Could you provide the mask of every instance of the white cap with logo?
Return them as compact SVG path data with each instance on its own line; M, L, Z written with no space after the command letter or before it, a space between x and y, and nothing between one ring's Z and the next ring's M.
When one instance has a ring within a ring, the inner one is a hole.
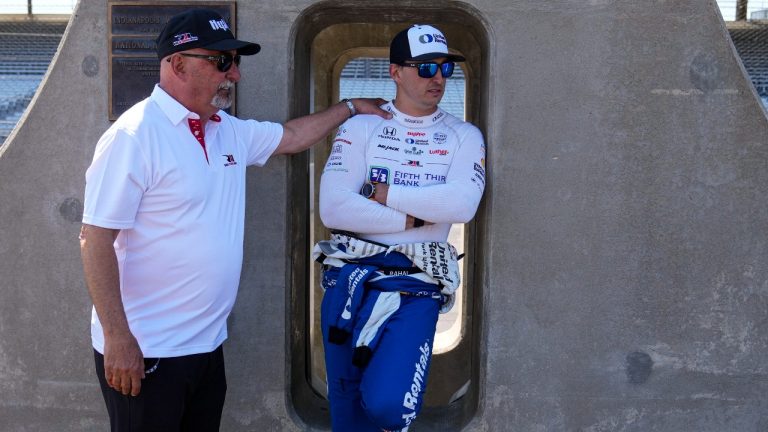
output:
M398 33L393 39L390 45L390 63L401 64L407 61L416 61L429 60L442 57L446 57L449 61L460 62L465 61L464 57L449 53L447 40L441 31L430 25L421 25L417 24L409 28Z

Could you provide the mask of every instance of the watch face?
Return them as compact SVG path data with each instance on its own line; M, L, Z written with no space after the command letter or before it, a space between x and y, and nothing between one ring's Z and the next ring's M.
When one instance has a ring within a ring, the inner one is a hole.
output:
M370 198L374 195L375 191L375 188L373 184L370 183L366 183L362 186L360 194L366 198Z

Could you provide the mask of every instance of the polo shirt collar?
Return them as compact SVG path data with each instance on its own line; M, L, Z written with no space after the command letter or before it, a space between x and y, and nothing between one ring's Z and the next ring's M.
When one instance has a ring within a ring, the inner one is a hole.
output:
M157 84L156 84L150 97L159 107L173 125L177 125L186 118L200 119L196 113L190 111L181 104L166 92ZM217 113L210 117L216 122L220 122L220 117Z

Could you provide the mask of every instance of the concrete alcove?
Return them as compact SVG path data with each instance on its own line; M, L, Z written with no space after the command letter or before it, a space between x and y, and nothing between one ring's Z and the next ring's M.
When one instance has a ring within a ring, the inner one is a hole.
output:
M238 37L262 44L261 54L242 60L243 78L238 85L238 116L281 122L333 102L333 64L352 49L385 48L393 32L417 20L443 27L453 47L469 57L468 118L482 129L488 143L488 189L469 238L478 242L469 280L473 290L470 331L472 346L465 352L473 388L453 407L428 407L411 430L480 431L768 431L768 331L768 228L768 122L713 2L694 0L656 2L499 0L462 2L265 0L237 3ZM83 281L77 239L85 170L108 120L108 10L103 0L80 0L51 68L20 126L0 150L0 390L0 415L3 430L105 431L109 424L93 370L88 328L90 303ZM308 385L307 314L310 154L274 158L265 167L248 169L244 268L226 349L229 388L222 421L222 431L327 431L326 402ZM311 47L326 36L333 42L318 51Z
M362 7L329 2L313 5L294 24L295 31L293 115L300 115L312 110L320 110L338 100L338 80L341 67L352 58L365 55L387 57L389 40L399 31L416 22L435 24L445 32L451 47L469 59L463 66L467 78L466 101L466 118L483 129L485 91L483 85L488 53L488 34L477 13L463 4L438 2L422 4L405 12L391 4ZM317 356L323 357L315 330L317 316L309 313L314 304L309 294L314 264L309 261L309 249L313 242L326 236L325 232L310 232L308 228L312 217L317 231L325 231L313 210L310 182L319 180L320 170L310 170L311 165L322 166L328 153L327 143L318 145L315 152L294 157L291 163L292 272L291 305L291 398L294 407L303 420L312 425L327 425L327 402L321 393L324 382L317 382L317 375L322 373L322 360L318 368ZM417 426L418 430L456 429L468 422L475 413L478 401L477 356L480 338L478 323L472 319L482 311L481 271L477 265L483 261L474 254L474 243L464 245L472 258L465 269L465 303L462 311L463 333L456 347L444 353L435 355L429 380L426 404ZM482 224L482 215L478 214L476 222L467 226L467 239L476 239L478 230Z

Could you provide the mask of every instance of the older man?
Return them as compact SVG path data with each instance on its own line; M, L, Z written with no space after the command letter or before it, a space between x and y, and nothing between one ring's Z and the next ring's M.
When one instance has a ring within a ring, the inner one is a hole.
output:
M394 117L358 116L342 124L322 176L320 190L320 214L324 225L336 231L331 240L317 244L314 257L324 264L323 286L325 290L321 313L332 424L335 432L375 432L407 429L420 410L427 381L438 312L449 310L459 279L456 251L446 240L452 223L465 223L473 218L485 187L485 146L479 129L452 116L438 107L456 62L465 58L449 53L445 35L430 25L415 25L397 34L390 44L390 74L396 85L396 99L385 107Z
M80 242L86 280L94 306L91 331L96 366L113 431L218 431L226 388L222 344L227 336L226 320L235 300L241 270L244 221L246 165L263 165L271 155L300 152L316 142L356 112L386 115L373 100L344 101L325 111L279 124L238 119L222 111L231 105L234 84L240 80L240 56L257 54L260 45L235 39L226 22L212 10L194 9L172 17L157 38L157 53L160 60L160 81L150 96L124 113L100 139L86 176L85 207Z

